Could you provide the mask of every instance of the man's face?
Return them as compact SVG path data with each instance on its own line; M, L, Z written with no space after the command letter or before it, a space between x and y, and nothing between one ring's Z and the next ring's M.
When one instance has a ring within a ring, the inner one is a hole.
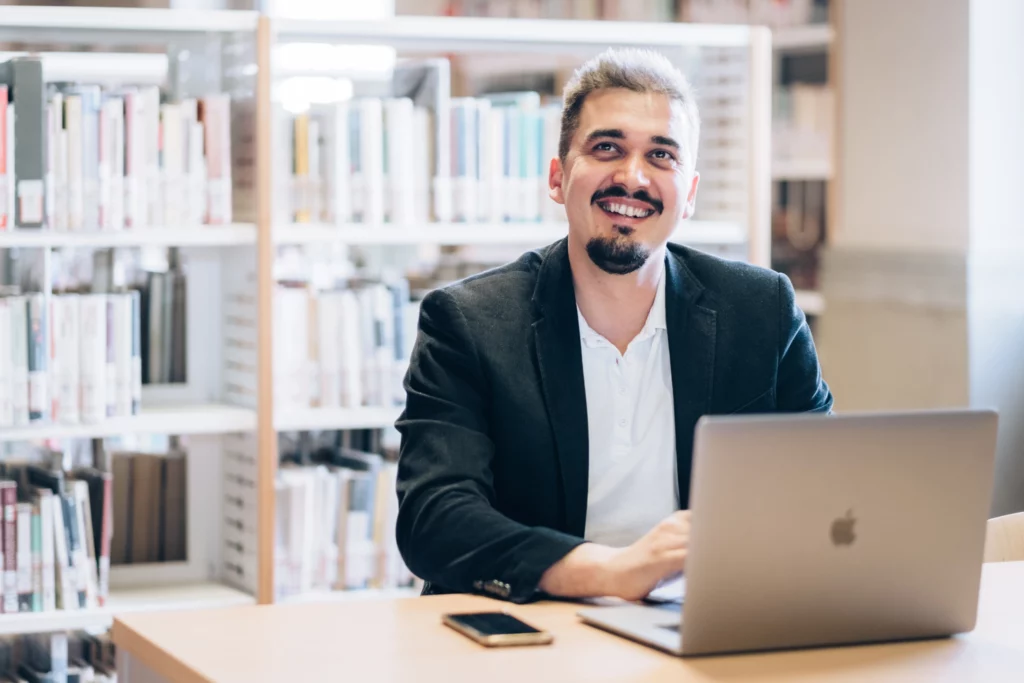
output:
M579 126L572 140L564 164L557 159L552 160L549 175L550 197L565 206L569 224L570 239L585 246L593 262L608 273L625 274L640 269L651 253L663 246L681 221L692 214L699 177L693 167L694 150L689 149L688 125L682 107L664 94L642 93L616 88L595 91L587 96L581 109Z

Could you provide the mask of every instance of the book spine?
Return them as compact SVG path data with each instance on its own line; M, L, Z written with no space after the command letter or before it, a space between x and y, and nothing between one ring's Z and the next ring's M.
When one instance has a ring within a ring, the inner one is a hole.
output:
M14 417L12 397L14 366L12 355L12 339L11 300L0 296L0 428L10 427L14 425Z
M49 417L49 382L48 365L49 349L47 343L48 336L47 327L47 309L45 297L41 294L32 294L27 297L28 313L28 371L29 393L29 421L43 421Z
M186 205L185 184L185 138L181 105L175 104L160 104L161 148L162 200L164 212L161 224L168 228L183 225Z
M4 125L0 129L0 135L3 139L4 153L3 158L0 162L4 164L5 170L3 178L4 182L0 184L0 191L4 194L0 198L0 202L5 208L4 212L5 218L4 231L13 229L15 225L15 180L14 171L15 149L14 124L14 104L8 100L0 117L4 118Z
M106 374L105 381L106 386L105 393L106 402L105 411L106 417L115 417L118 413L118 392L117 388L118 374L117 354L118 344L117 307L116 295L108 295L106 299L105 314L105 361Z
M108 103L111 122L111 192L109 208L110 214L109 228L115 231L119 231L125 229L125 161L126 153L125 142L126 138L124 101L121 97L112 98Z
M24 426L30 423L29 402L28 339L29 335L28 320L28 306L26 298L22 296L9 297L11 324L11 354L13 369L11 377L11 395L13 422L14 426Z
M76 479L73 483L73 495L75 506L75 512L79 541L79 549L76 555L76 569L79 579L79 590L85 592L85 601L82 606L93 607L98 606L98 568L92 531L91 507L89 499L88 482Z
M53 165L52 182L53 210L51 224L53 230L64 232L69 230L69 198L67 133L64 127L65 102L61 93L55 93L50 101L51 121L50 131L51 157Z
M17 141L14 166L15 186L15 222L18 228L46 228L45 203L46 138L45 91L42 70L42 63L39 59L23 58L12 60L14 104L14 137Z
M347 103L338 103L334 109L327 141L330 146L327 156L329 160L328 170L332 186L326 194L326 200L329 204L332 220L339 225L352 222L351 179L351 169L349 145L349 130L350 108Z
M58 153L55 130L57 125L57 116L54 108L55 104L52 99L48 99L44 111L45 116L44 131L47 141L44 175L44 212L47 219L47 227L52 230L57 230L57 225L55 212L56 208L56 179L57 161L56 157Z
M31 540L31 582L32 588L31 611L36 612L42 611L44 603L43 554L42 511L38 499L30 504L31 512L31 526L30 530Z
M69 231L83 231L85 227L85 196L83 162L84 143L83 138L83 105L81 95L74 94L66 97L64 102L65 118L67 193L67 226Z
M112 181L113 125L110 111L109 102L103 102L99 111L98 140L97 144L98 156L98 197L99 225L101 230L112 230Z
M33 560L32 527L33 512L31 503L17 503L16 508L16 533L17 537L16 577L18 612L33 612Z
M0 481L0 505L3 511L2 541L3 547L3 613L18 613L17 516L17 492L16 483L12 481Z
M204 131L202 124L195 121L189 121L187 132L188 193L188 204L189 210L188 221L190 225L198 225L205 222L207 211L207 179L208 173L203 152Z
M65 522L64 504L60 495L52 494L43 500L49 500L52 513L52 532L54 549L55 583L56 604L58 608L68 610L79 609L78 597L75 588L75 579L72 565L70 561L69 542L69 537ZM44 528L44 534L48 532Z
M104 606L109 595L109 580L111 561L111 547L113 532L113 478L110 472L103 472L102 503L102 517L100 531L100 539L98 565L98 602L100 606ZM94 525L97 520L93 520Z
M294 162L292 186L292 204L295 208L293 219L296 223L308 223L311 219L308 194L309 156L309 115L301 114L294 118L292 144L294 152Z
M75 499L73 494L67 493L59 495L68 551L69 585L72 600L77 599L77 604L79 608L87 607L87 592L88 576L85 572L85 558L83 550L80 522Z
M55 369L59 374L57 403L60 411L59 421L68 424L75 424L79 422L81 413L80 404L82 392L80 382L81 372L79 330L79 319L80 307L78 295L65 295L52 297L55 313L53 335L55 339L57 365Z
M39 515L41 534L41 575L42 611L54 611L57 607L57 591L56 582L57 570L55 550L55 530L53 500L52 492L42 490L38 499Z
M7 123L9 96L8 86L0 84L0 232L12 229L13 218L9 215L12 208L9 204L8 187L10 181L8 161L8 146Z
M81 89L82 114L82 124L81 128L84 223L84 230L94 232L101 229L100 208L100 125L101 97L99 88L90 86Z
M80 351L79 360L80 364L81 420L86 423L96 423L103 420L106 415L106 296L101 294L81 295L79 299L80 314L79 337Z
M134 381L132 348L133 344L132 324L133 316L132 297L128 294L118 294L112 296L115 306L115 355L116 371L115 382L116 402L115 415L120 416L128 416L133 414L133 389Z
M161 145L160 92L158 87L152 86L140 90L143 146L142 163L142 180L147 219L145 227L164 226L164 211L161 192Z
M146 226L144 182L144 148L143 103L140 93L134 91L126 93L124 100L125 140L125 176L124 180L125 214L125 225L127 229L138 229Z
M132 290L130 294L131 318L130 322L131 330L131 414L136 415L141 412L142 388L142 360L141 327L142 323L141 294L138 290Z
M232 220L231 167L230 97L225 94L205 96L200 103L200 116L203 126L205 153L207 172L206 205L204 220L207 224L216 225L229 224Z

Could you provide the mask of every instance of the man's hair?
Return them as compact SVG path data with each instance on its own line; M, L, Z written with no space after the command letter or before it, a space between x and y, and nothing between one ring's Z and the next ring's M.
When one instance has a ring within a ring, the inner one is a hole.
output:
M558 156L564 162L575 134L579 126L581 110L587 96L594 91L612 88L622 88L641 93L656 93L666 95L672 100L681 104L688 126L689 163L694 164L696 160L700 127L700 119L694 93L686 77L663 55L653 51L633 48L611 48L589 60L577 69L564 88Z

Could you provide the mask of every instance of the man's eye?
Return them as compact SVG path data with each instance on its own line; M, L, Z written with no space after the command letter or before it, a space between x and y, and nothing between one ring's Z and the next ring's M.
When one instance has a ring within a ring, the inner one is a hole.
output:
M656 150L651 153L656 159L663 160L673 160L674 158L672 154L666 150Z
M603 142L595 144L594 151L614 151L614 144L607 142Z

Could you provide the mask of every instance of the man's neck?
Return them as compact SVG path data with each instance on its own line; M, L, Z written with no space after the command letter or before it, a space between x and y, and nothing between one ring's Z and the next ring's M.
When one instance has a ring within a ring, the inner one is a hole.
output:
M641 268L632 273L624 275L609 274L594 264L587 253L584 245L574 245L570 239L569 254L577 306L590 327L609 341L622 353L643 328L657 294L659 282L664 270L665 248L654 251Z

